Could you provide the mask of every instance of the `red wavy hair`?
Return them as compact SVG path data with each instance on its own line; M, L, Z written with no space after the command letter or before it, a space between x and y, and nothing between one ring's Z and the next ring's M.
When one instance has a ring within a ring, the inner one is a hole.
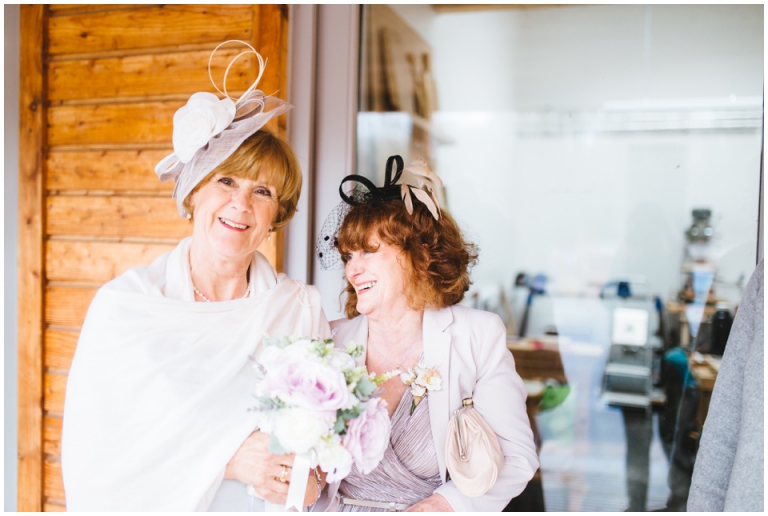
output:
M465 240L458 225L446 210L441 211L439 221L435 219L423 203L414 201L414 214L408 214L402 199L392 199L353 206L345 218L340 230L337 247L345 263L347 253L359 250L376 251L372 237L376 235L380 240L401 250L406 274L406 294L410 307L415 310L444 308L460 302L471 284L470 270L477 260L477 249L475 245ZM347 281L346 291L348 295L345 308L346 315L350 318L357 316L357 297L354 287Z

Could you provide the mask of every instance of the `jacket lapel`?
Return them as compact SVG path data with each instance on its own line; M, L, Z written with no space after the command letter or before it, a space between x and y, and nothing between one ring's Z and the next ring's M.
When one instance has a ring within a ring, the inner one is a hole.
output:
M442 380L442 389L435 391L430 391L427 396L430 418L430 424L442 479L445 483L446 473L445 455L444 450L446 437L447 421L450 416L450 393L452 386L450 382L450 364L451 336L446 330L453 320L451 309L450 307L437 310L425 310L423 320L424 366L437 368Z

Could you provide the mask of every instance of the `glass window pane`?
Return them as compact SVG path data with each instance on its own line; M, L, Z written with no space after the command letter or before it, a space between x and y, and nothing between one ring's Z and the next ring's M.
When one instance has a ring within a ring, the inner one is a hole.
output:
M365 5L363 19L357 153L358 171L381 185L387 156L423 157L443 180L446 206L481 252L465 304L498 313L507 324L510 346L529 389L530 416L540 438L541 470L516 507L554 511L684 510L695 453L711 387L705 375L714 375L728 333L717 317L732 318L756 261L763 115L763 5L690 5L496 6Z

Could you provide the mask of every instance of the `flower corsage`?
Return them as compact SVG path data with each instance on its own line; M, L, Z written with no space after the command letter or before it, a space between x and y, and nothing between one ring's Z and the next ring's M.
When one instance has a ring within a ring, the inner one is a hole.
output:
M400 374L400 378L403 383L409 386L413 399L412 405L410 411L411 416L418 405L424 397L426 397L429 391L439 391L442 387L442 380L437 369L433 367L427 367L421 364L417 364L406 371Z

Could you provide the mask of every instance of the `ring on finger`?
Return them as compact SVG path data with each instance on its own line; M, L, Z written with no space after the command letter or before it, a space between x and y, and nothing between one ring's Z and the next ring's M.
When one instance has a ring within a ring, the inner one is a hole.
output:
M282 483L287 483L287 477L288 469L286 465L282 465L282 469L280 477L277 479Z

